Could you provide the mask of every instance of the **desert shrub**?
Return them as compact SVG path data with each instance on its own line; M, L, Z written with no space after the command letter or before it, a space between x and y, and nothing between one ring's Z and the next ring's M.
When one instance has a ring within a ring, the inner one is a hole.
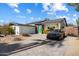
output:
M22 36L26 36L30 37L30 35L25 33L23 33Z
M14 30L10 27L8 27L7 30L8 34L14 34Z
M10 34L14 34L14 29L9 26L5 25L1 27L0 28L0 34L4 34L5 35Z
M21 41L23 39L19 38L14 38L14 41Z

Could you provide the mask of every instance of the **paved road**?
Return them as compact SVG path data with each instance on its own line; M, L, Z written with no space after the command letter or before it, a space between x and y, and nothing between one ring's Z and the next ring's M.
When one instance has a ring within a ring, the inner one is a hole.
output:
M69 54L68 51L70 48L67 47L69 47L68 43L69 45L69 41L74 40L78 39L76 38L78 37L68 37L66 38L62 41L51 41L45 44L41 45L38 46L30 49L19 52L9 55L10 56L59 56L68 55ZM24 44L32 42L39 42L37 41L41 42L44 40L46 40L46 35L45 35L37 34L39 35L34 35L31 37L29 37L27 41L22 42L22 44ZM42 41L40 41L40 40L41 40ZM71 53L71 52L70 51L70 53Z

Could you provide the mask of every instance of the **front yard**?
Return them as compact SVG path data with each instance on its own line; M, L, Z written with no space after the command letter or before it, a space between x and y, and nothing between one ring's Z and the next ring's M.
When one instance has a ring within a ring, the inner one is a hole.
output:
M32 35L30 37L20 36L7 36L1 39L0 44L0 55L4 55L17 56L61 56L65 55L63 56L68 55L79 55L79 50L78 52L79 48L79 42L78 37L73 37L69 36L67 37L62 41L57 41L51 40L53 41L47 40L46 39L46 34L36 34ZM13 39L15 38L19 38L23 39L19 41Z

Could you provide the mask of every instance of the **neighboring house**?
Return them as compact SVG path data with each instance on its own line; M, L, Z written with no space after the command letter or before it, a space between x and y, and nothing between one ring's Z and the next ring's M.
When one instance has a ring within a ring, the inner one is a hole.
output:
M40 34L45 33L45 31L46 31L50 28L59 29L63 29L66 25L67 27L67 23L65 18L59 18L61 19L49 20L47 19L42 21L34 22L26 24L14 24L13 27L15 31L15 34L18 35L25 33L42 33Z
M35 26L23 24L16 24L18 23L14 24L13 23L12 27L15 31L15 35L28 34L36 33L35 32Z

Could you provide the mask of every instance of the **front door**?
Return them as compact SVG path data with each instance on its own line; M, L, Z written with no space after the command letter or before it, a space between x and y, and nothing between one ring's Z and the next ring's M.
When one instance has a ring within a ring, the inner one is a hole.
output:
M39 34L42 33L42 25L38 25L38 32Z

